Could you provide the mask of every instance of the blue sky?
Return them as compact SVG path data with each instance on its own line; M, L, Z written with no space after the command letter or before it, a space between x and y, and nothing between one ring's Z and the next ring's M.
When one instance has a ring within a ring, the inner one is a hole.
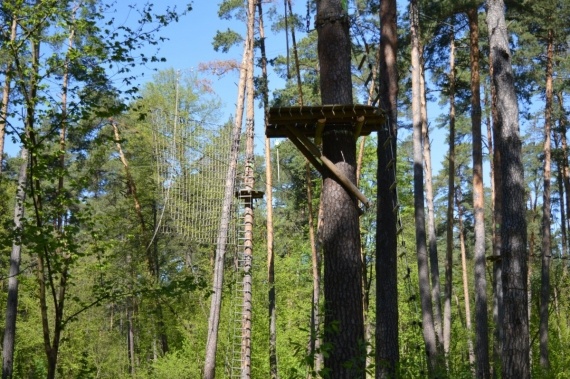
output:
M152 80L155 70L173 68L177 70L197 70L200 64L209 61L231 59L241 61L243 48L241 44L231 49L228 53L216 52L211 45L217 30L233 29L244 36L246 25L238 20L220 20L217 13L220 1L194 0L192 4L192 10L180 18L179 22L170 24L159 33L168 39L159 46L158 56L166 58L166 62L137 67L136 72L139 76L137 86ZM237 86L238 76L237 72L220 77L198 72L199 77L210 81L214 90L223 102L222 116L219 121L223 123L235 113L235 104L237 96ZM115 12L107 15L114 18L117 24L135 25L139 15L128 7L130 5L141 6L142 2L121 0L116 3ZM284 33L276 34L270 31L267 14L264 18L266 26L266 46L268 58L271 59L286 53ZM433 130L432 135L434 142L434 175L441 166L439 162L443 157L444 131ZM261 110L256 104L256 129L255 138L256 152L263 153L264 135ZM166 8L176 6L179 11L186 8L188 0L156 0L155 9L158 13ZM269 90L284 86L284 81L269 69ZM294 12L304 15L306 11L306 1L294 0L293 5ZM17 154L19 147L7 141L6 152L12 156ZM156 54L156 46L150 46L142 51L147 56ZM275 2L278 12L283 12L283 2ZM304 37L305 33L297 32L297 41ZM430 119L435 119L437 110L429 114ZM116 85L122 87L121 80L117 79ZM268 10L271 4L265 4L264 11Z
M171 24L160 33L169 40L160 45L159 56L165 57L167 61L145 69L140 72L145 75L140 78L140 84L152 80L153 68L160 69L173 68L177 70L198 70L199 64L217 60L231 60L241 61L243 50L242 44L232 48L228 53L217 52L213 50L212 42L217 30L225 30L229 28L245 36L245 24L237 20L220 20L217 13L220 1L195 0L192 4L192 10L180 19L178 23ZM222 77L218 77L202 72L198 76L210 81L214 90L224 103L220 123L227 121L235 112L237 89L238 73L229 73ZM286 52L284 36L275 35L270 30L266 30L267 55L269 59ZM256 152L264 148L264 135L261 109L256 105L256 129L255 138ZM160 0L158 9L163 9L168 5L183 9L188 2L183 0ZM270 71L269 76L270 89L283 85L283 81ZM118 10L117 20L120 20L123 14L128 18L127 22L135 22L137 14L128 14L126 8ZM149 47L147 54L154 52L154 47ZM265 23L269 24L266 16ZM270 8L268 3L265 9Z
M196 0L192 3L192 10L181 18L179 22L169 25L161 34L170 39L160 46L159 55L166 58L167 62L154 67L159 69L172 68L179 70L198 69L200 63L217 60L231 59L241 61L243 50L243 45L233 47L228 53L216 52L211 45L217 30L232 29L245 36L245 24L238 20L220 20L217 13L220 1ZM224 123L235 111L235 104L237 96L237 86L238 76L237 72L228 74L221 78L199 72L199 76L210 80L215 91L223 103L223 115L219 122ZM264 18L266 29L266 44L267 54L269 59L286 54L285 35L271 32L267 14ZM433 163L433 173L436 174L442 166L441 162L447 149L445 145L445 130L433 128L431 132ZM256 150L259 154L263 154L264 136L261 110L256 104L255 140ZM178 9L183 9L188 1L180 0L160 0L159 7L172 6L176 5ZM284 81L276 75L269 69L269 83L270 89L284 86ZM293 11L302 15L306 15L306 1L293 0ZM430 104L428 118L434 121L442 110L435 104ZM147 69L141 79L141 83L152 79L153 70ZM283 12L283 1L274 1L278 12ZM405 11L406 2L400 2L400 12ZM136 14L131 14L128 21L136 21ZM306 34L297 32L297 40L303 38ZM265 4L263 11L267 12L271 4ZM123 14L125 10L120 10L118 14Z

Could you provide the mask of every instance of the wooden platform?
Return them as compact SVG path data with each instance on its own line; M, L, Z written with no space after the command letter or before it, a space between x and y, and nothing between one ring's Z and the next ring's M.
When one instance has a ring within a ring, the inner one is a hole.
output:
M339 105L280 107L272 107L269 111L269 124L266 129L266 136L270 138L284 138L288 137L287 128L291 127L306 137L319 137L318 134L334 125L345 124L352 124L355 130L355 136L368 135L373 132L378 131L383 129L385 124L385 115L376 107L364 105L351 105ZM317 124L322 125L317 129Z
M263 198L265 193L263 191L259 191L244 189L239 189L241 190L235 192L236 199L237 198L244 198L259 199Z

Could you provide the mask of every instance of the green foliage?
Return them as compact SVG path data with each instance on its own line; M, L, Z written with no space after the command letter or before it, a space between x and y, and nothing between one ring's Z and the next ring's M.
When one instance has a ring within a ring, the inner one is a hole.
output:
M232 18L232 13L239 12L241 9L243 12L243 1L239 0L223 0L219 5L218 16L222 19L228 20Z
M221 51L226 54L232 47L237 45L241 43L243 39L240 34L228 28L226 31L217 31L215 37L214 35L213 47L215 51Z
M57 376L63 378L192 378L201 376L206 338L213 246L172 232L174 223L165 210L163 221L158 220L166 204L155 172L157 160L152 112L175 113L195 132L190 140L177 140L172 162L193 175L190 157L200 156L211 161L203 170L213 170L226 145L222 136L233 123L219 125L220 101L205 82L191 72L161 71L139 89L134 87L136 64L163 61L159 55L140 56L136 51L146 45L158 46L163 38L156 32L191 9L188 5L181 13L172 8L159 15L152 4L132 8L139 19L133 24L120 24L108 15L111 6L94 0L85 2L74 12L72 2L41 1L33 7L30 2L4 1L0 6L1 29L6 31L12 13L21 17L17 41L9 44L6 33L0 34L0 64L3 68L17 59L8 129L12 138L33 150L24 233L14 235L12 216L19 158L7 158L0 183L0 268L7 273L9 252L14 240L23 244L14 377L47 377L48 367L38 300L38 274L43 274L48 286L46 315L51 326L55 326L57 304L66 299L60 326L62 342L59 352ZM276 292L278 316L277 351L281 378L331 377L326 368L315 373L314 354L309 352L312 287L311 251L309 241L307 189L311 185L315 220L322 182L317 171L306 166L306 160L290 142L281 142L273 149ZM450 25L455 26L457 77L456 187L465 224L467 253L471 257L473 217L472 212L469 101L468 38L463 11L474 2L429 1L422 5L422 16L425 66L430 74L429 93L446 106L449 94L448 64ZM398 249L400 363L397 372L403 378L423 378L427 369L422 336L414 252L413 199L410 148L405 129L409 94L406 32L401 34L399 61L402 73L397 174L403 229ZM539 104L544 90L545 33L551 28L556 30L555 89L566 100L568 64L568 7L564 0L508 2L519 97ZM299 69L293 63L293 50L271 60L275 73L286 82L273 93L273 106L298 105L300 96L296 78L300 69L304 105L320 104L316 31L298 38ZM570 363L564 348L570 344L568 259L553 258L550 339L551 371L544 371L534 359L533 377L563 378ZM269 378L267 314L268 287L265 269L265 211L268 205L258 202L255 216L254 303L252 378ZM538 256L542 179L542 109L525 110L525 161L530 244ZM463 296L455 289L447 378L471 378L472 370L466 358L468 336L465 332ZM226 375L235 325L230 320L239 300L234 288L241 275L231 275L235 251L229 249L217 369L220 376ZM371 303L365 314L370 325L375 323L375 209L369 209L361 217L361 239L367 278L364 284ZM372 65L378 40L377 3L358 2L352 34L368 40ZM370 200L376 198L376 137L371 135L365 142L359 187ZM443 252L448 171L446 162L435 181L439 245ZM539 262L531 260L531 336L538 331ZM224 52L243 41L242 35L229 29L216 33L213 49ZM220 3L221 19L243 18L243 1L231 0ZM129 164L131 178L136 185L142 213L137 213L125 166L119 159L116 142L119 142ZM366 100L363 84L369 73L367 65L360 72L354 67L354 94ZM40 75L36 77L31 62L30 41L41 41ZM455 227L453 287L461 288L457 232ZM61 90L66 65L70 79L66 114L62 111ZM135 365L131 369L126 341L131 323L133 327ZM482 71L487 71L485 24L481 24ZM188 188L184 208L203 194L198 188ZM354 66L358 65L365 53L361 40L354 45ZM560 231L556 229L553 257L563 256ZM264 186L262 157L256 157L258 186ZM30 137L25 134L26 111L35 113ZM304 26L300 16L296 14L287 21L297 32ZM275 32L284 30L284 20L273 11ZM567 119L563 109L556 110L559 129ZM36 99L27 97L36 78L39 89ZM119 125L120 139L116 141L109 116ZM66 125L66 146L61 146L58 133ZM441 128L449 126L448 114L436 121ZM188 217L193 221L207 216L203 210ZM127 89L112 79L115 74L124 78ZM362 352L369 346L374 355L373 340L362 344ZM206 135L205 127L217 127L217 133ZM67 44L71 29L75 34L71 49ZM326 355L332 346L323 345L318 352ZM538 357L538 342L533 340L533 356ZM490 93L488 79L482 79L483 87ZM50 266L37 269L41 258ZM490 208L486 208L486 222L490 224ZM59 218L63 220L61 230L55 227ZM57 295L64 287L65 297ZM6 301L5 289L0 300Z
M152 365L152 374L147 377L155 379L183 379L196 377L200 377L201 367L196 363L200 362L199 359L189 359L189 357L196 356L196 346L189 341L185 341L183 345L182 349L169 353L155 361Z

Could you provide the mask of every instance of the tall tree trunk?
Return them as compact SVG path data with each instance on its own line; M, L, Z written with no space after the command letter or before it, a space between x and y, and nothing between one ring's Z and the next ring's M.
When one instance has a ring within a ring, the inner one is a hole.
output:
M311 349L310 354L314 357L313 361L314 369L317 373L321 370L323 362L323 356L321 352L321 337L319 332L320 318L320 258L314 228L314 222L312 200L313 202L312 187L310 177L310 167L307 161L306 165L307 191L307 198L309 218L309 234L311 246L313 279L312 303L311 316Z
M540 339L540 364L543 369L548 370L550 365L549 361L548 342L549 309L550 299L550 268L551 246L551 192L550 188L551 168L551 131L552 115L553 93L553 67L554 33L552 29L548 30L547 44L546 87L545 119L544 134L544 165L543 176L544 180L543 195L542 232L542 252L541 283L540 306L540 325L539 329Z
M127 186L135 204L135 211L139 220L141 227L142 232L145 233L147 228L146 227L146 223L142 211L142 207L138 195L137 189L134 180L130 171L130 167L127 160L122 148L120 141L120 136L118 128L116 122L112 121L111 124L113 128L114 137L116 146L119 154L119 158L125 169L125 173L127 181ZM147 263L149 272L154 273L154 266L149 256L149 258Z
M426 202L428 213L428 237L429 259L431 286L431 295L434 308L434 326L436 334L438 349L443 341L443 329L441 300L440 294L441 294L439 274L439 266L437 246L434 199L432 179L431 150L431 146L429 138L429 127L427 121L427 109L425 79L425 72L422 58L420 82L422 131L425 180L425 190Z
M491 82L489 88L485 88L485 107L491 111L487 113L486 121L487 131L487 140L488 152L490 160L491 200L491 208L492 248L492 254L490 258L493 265L492 280L493 300L493 321L495 326L494 331L492 363L490 361L491 376L495 379L499 378L500 356L501 324L502 322L499 318L500 279L500 264L498 261L500 252L497 247L498 234L497 225L496 184L495 186L496 174L496 169L495 156L499 153L494 149L493 136L493 123L495 108L495 102L494 89Z
M532 314L532 309L533 289L531 284L532 278L532 273L533 267L532 260L535 256L535 232L533 228L530 234L529 240L527 268L527 317L530 323L531 318ZM529 348L529 363L532 367L532 361L533 357L532 352L532 348ZM537 217L536 213L533 218ZM532 211L536 211L535 207Z
M148 272L152 280L158 283L160 279L160 275L158 254L156 248L151 248L153 245L151 240L149 240L147 225L142 210L142 206L138 194L136 184L132 175L129 164L123 151L120 141L120 133L116 122L111 119L111 124L119 158L124 167L129 191L133 198L135 208L135 212L139 221L141 229L141 249L145 251ZM156 314L156 324L163 354L168 353L168 340L165 329L162 306L158 300L154 305ZM156 226L156 210L154 210L155 224Z
M419 20L417 0L411 0L410 5L410 15L412 50L411 54L412 76L412 98L413 132L414 180L414 212L416 235L416 247L420 295L422 314L422 325L425 350L427 356L429 376L434 378L437 367L437 346L434 326L429 274L429 268L427 255L424 202L423 163L422 142L421 97L420 76L421 78L420 55Z
M459 234L460 240L461 261L462 267L462 279L464 296L465 318L465 323L467 335L467 339L469 362L472 367L475 363L475 357L472 339L472 327L470 305L470 300L468 284L468 278L467 273L468 271L466 257L465 234L463 223L463 209L458 197L458 199L456 199L458 211ZM460 192L459 188L456 192Z
M372 353L374 344L372 340L372 334L374 329L370 315L370 293L372 281L374 275L374 271L368 262L370 261L367 249L361 247L361 258L363 274L362 275L363 301L363 312L365 333L366 351L366 368L374 366L375 358ZM380 49L376 50L376 64L371 68L372 77L368 89L368 94L367 105L372 105L374 101L378 86L378 76L380 65ZM356 171L356 185L358 188L360 181L365 149L366 146L367 136L362 136L358 150L357 166ZM372 378L372 373L367 370L366 378ZM371 53L369 50L367 54Z
M319 313L320 303L320 264L319 249L315 236L312 201L312 182L309 162L305 161L305 181L307 188L308 220L309 228L309 238L311 249L313 277L312 308L311 308L310 331L309 356L313 357L311 364L313 371L318 372L321 370L323 363L323 356L320 350L322 343L319 328L320 317ZM295 34L295 27L291 27L291 33L295 65L295 69L298 92L298 99L297 103L301 108L304 104L302 84L296 39ZM288 10L288 15L293 18L293 14L290 0L286 0L286 19ZM356 180L358 180L358 171L359 167L357 163L357 169Z
M3 359L2 379L11 379L13 374L13 362L16 332L16 322L18 306L18 296L19 274L21 255L21 244L19 235L22 233L22 220L24 212L24 204L26 191L28 159L28 149L22 144L21 156L22 160L18 177L18 184L16 194L16 203L14 209L14 237L10 259L10 267L9 271L5 326L2 351ZM10 96L12 64L8 64L6 69L2 100L0 111L0 176L2 173L4 149L5 130L8 114L8 105ZM17 28L17 19L15 15L12 15L12 20L10 38L11 44L15 40Z
M557 188L560 204L559 208L560 212L560 229L562 249L561 255L563 259L568 250L568 240L567 232L565 200L563 174L563 159L560 144L561 140L560 129L555 127L552 134L554 145L554 150L556 153L552 158L556 163L556 182L559 188ZM556 125L554 121L550 122L553 127Z
M364 339L366 347L366 367L370 367L374 364L374 360L371 355L372 347L371 337L372 331L372 326L369 315L370 299L370 291L373 272L368 265L369 260L368 257L367 249L361 246L362 283L363 295L363 311L364 333ZM363 136L360 140L356 168L356 186L359 186L364 156L364 152L366 144L367 136ZM372 101L372 95L376 81L375 76L373 73L373 78L370 85L368 95L368 105L370 105ZM367 371L366 376L367 378L371 377L371 373Z
M18 306L18 291L21 256L21 247L20 236L23 230L22 221L24 214L24 205L26 194L28 159L28 151L24 144L20 155L22 160L18 176L18 181L16 197L16 202L14 210L14 237L10 259L10 266L8 282L8 289L6 311L6 316L2 351L3 361L2 379L11 379L13 374L13 362L16 331L16 322Z
M247 71L246 66L252 50L250 46L253 43L252 38L247 37L244 43L244 51L240 69L236 108L236 115L232 132L232 142L229 165L225 180L225 187L215 252L211 303L208 322L208 334L206 346L206 353L203 379L215 379L216 356L223 286L224 272L224 261L230 221L232 201L234 193L234 188L242 124ZM253 34L253 30L249 30L249 21L247 35Z
M363 378L365 374L363 309L362 302L362 269L360 255L359 213L356 199L344 190L344 188L329 175L325 175L322 193L323 218L322 235L324 262L325 320L324 343L332 347L325 359L325 368L331 372L330 379L351 378ZM352 87L350 65L350 46L348 9L342 5L341 0L322 0L317 3L316 27L318 35L318 52L320 68L320 84L322 104L352 104ZM323 135L323 154L335 164L339 170L355 183L356 147L350 124L330 126Z
M255 182L254 177L254 80L253 72L254 66L254 37L253 33L255 16L255 0L248 0L247 20L248 40L249 51L247 64L246 85L246 136L244 184L244 189L250 194L245 197L244 230L245 239L244 244L243 289L242 318L241 369L241 379L247 379L251 377L251 341L252 319L252 287L253 231L254 216L253 211L253 199L251 195L254 189Z
M565 209L564 188L562 168L562 163L559 159L556 165L557 169L557 174L556 181L558 185L558 190L560 202L560 219L562 250L562 255L563 257L567 254L568 248L567 232L566 223L566 218L567 218ZM558 145L555 138L555 149L559 150L558 149Z
M2 101L0 107L0 175L2 174L3 164L4 149L7 119L8 117L8 108L10 93L11 82L11 78L13 67L11 63L9 63L6 68L4 75L4 85L2 95ZM14 43L16 37L17 31L17 24L18 20L16 15L12 14L12 19L10 31L10 43Z
M266 165L266 186L267 226L267 268L269 292L268 294L269 330L269 353L270 375L271 379L278 379L277 350L277 324L275 283L274 248L273 214L272 205L272 179L271 156L270 139L266 137L265 143ZM261 1L257 4L261 5Z
M265 137L265 169L266 191L266 205L267 209L266 213L267 243L267 262L268 292L269 340L269 353L270 379L278 379L277 351L276 298L275 290L274 249L273 215L272 200L272 177L271 154L270 139ZM257 4L259 35L259 42L261 57L262 80L261 91L264 108L264 122L266 128L268 124L269 101L268 90L267 57L266 57L262 2L258 0Z
M295 28L293 25L291 28L291 34L293 47L294 59L295 61L296 75L298 90L299 99L298 102L301 107L304 103L303 98L302 85L299 62L297 46L295 34ZM291 0L286 0L286 13L285 17L287 18L287 7L289 16L293 18L292 6L291 5ZM285 32L288 33L288 31Z
M491 177L493 192L492 204L493 216L493 279L494 284L493 293L493 316L495 324L494 341L493 351L494 357L494 365L493 374L494 378L500 378L499 374L501 365L501 361L503 334L503 298L502 275L501 246L501 234L500 230L502 213L502 181L500 169L501 165L501 152L498 148L497 139L499 133L497 119L497 102L495 85L490 79L491 101L492 129L493 140L496 142L489 145L492 152ZM493 65L489 67L491 78L493 74ZM489 54L489 61L492 61L492 51Z
M54 280L51 278L54 274L48 265L48 271L49 281L52 292L54 307L54 322L52 342L50 351L48 355L48 379L55 378L56 373L56 369L64 324L63 319L64 306L67 288L68 269L71 258L70 254L65 251L65 247L57 247L56 254L62 257L62 267L59 276L59 283L56 285ZM69 70L70 58L73 47L75 32L73 25L68 38L68 50L65 59L63 77L61 101L60 138L60 154L59 158L60 172L58 180L57 195L63 199L66 144L67 122L67 95L69 83ZM60 208L57 218L56 232L59 238L63 238L65 233L64 228L64 221L67 213L62 204L57 204ZM78 9L77 5L72 12L72 23Z
M445 279L443 341L444 351L446 355L446 359L449 359L451 336L451 303L453 276L452 278L454 245L453 238L454 221L455 165L455 31L453 25L456 19L452 18L451 22L452 26L450 32L450 65L448 77L449 77L449 104L450 108L449 119L449 141L448 164L448 186L447 209L446 248Z
M377 205L376 258L375 264L376 278L376 332L375 339L376 353L375 358L377 379L396 378L399 362L399 342L398 331L399 327L397 277L397 231L396 226L398 210L396 189L391 190L390 186L396 182L395 169L388 166L391 159L397 160L397 110L398 84L397 55L398 46L397 35L397 5L395 0L380 1L380 25L381 29L380 46L380 106L387 114L387 132L378 132L378 140L377 157L378 161L377 176Z
M479 57L479 41L478 10L476 6L467 11L469 23L471 72L471 109L473 160L473 200L475 228L474 259L475 283L475 353L476 359L475 372L477 378L489 378L490 372L489 368L488 339L487 297L485 243L484 203L483 173L480 90Z
M524 198L524 174L521 156L522 145L519 133L518 108L513 76L508 36L504 15L504 0L487 0L487 23L489 31L489 42L493 72L492 77L497 96L497 128L499 132L495 139L497 149L501 151L500 174L502 178L502 221L500 225L504 321L503 330L504 334L503 347L502 378L528 379L530 375L529 350L529 323L527 311L528 300L527 289L526 212Z
M566 124L566 112L564 106L562 93L559 90L556 94L558 105L560 109L559 128L559 133L561 141L561 150L562 155L561 159L562 163L562 173L563 175L562 180L564 184L566 209L566 230L570 233L570 169L568 155L568 148L566 134L567 129ZM563 252L570 258L570 251Z
M127 347L129 372L132 377L135 377L136 369L135 341L134 318L134 297L130 296L127 302ZM130 257L128 260L130 261Z
M32 177L31 194L34 210L35 226L41 229L44 226L42 216L43 209L40 180L34 172L38 166L37 158L34 154L34 150L38 145L34 130L36 118L35 109L37 96L39 76L39 66L40 42L34 39L31 43L31 69L30 82L27 88L22 88L22 93L25 93L26 101L26 130L29 136L30 172L30 176ZM54 280L50 266L50 253L45 246L42 252L37 252L37 262L36 273L39 289L38 289L44 349L47 360L47 378L52 379L55 377L57 361L57 351L54 342L60 342L55 340L55 330L54 333L54 341L51 340L52 335L50 329L48 307L47 302L48 290L50 290L55 309L56 319L54 322L54 329L58 329L58 318L60 306L56 291Z
M156 325L158 333L157 337L160 343L161 351L162 355L163 355L169 352L169 347L167 331L162 304L158 297L155 305L156 317ZM150 250L152 246L152 253L155 269L155 275L154 279L158 285L161 279L160 263L159 254L158 238L155 234L148 243L146 248ZM159 226L158 211L156 201L153 201L152 205L153 213L153 225L152 230L157 231Z

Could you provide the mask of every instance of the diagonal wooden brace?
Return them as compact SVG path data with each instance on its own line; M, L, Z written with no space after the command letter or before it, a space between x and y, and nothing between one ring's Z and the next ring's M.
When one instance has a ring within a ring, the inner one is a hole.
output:
M326 169L321 162L319 162L317 158L307 149L291 131L289 127L286 130L286 134L291 141L297 148L307 159L319 172L320 174L324 176L326 172Z
M371 202L366 197L328 158L322 155L318 147L305 136L294 128L287 125L287 129L289 137L295 145L301 144L304 148L299 149L312 164L322 173L319 167L325 167L332 175L345 189L358 198L367 208L371 207ZM318 166L314 164L316 160Z

